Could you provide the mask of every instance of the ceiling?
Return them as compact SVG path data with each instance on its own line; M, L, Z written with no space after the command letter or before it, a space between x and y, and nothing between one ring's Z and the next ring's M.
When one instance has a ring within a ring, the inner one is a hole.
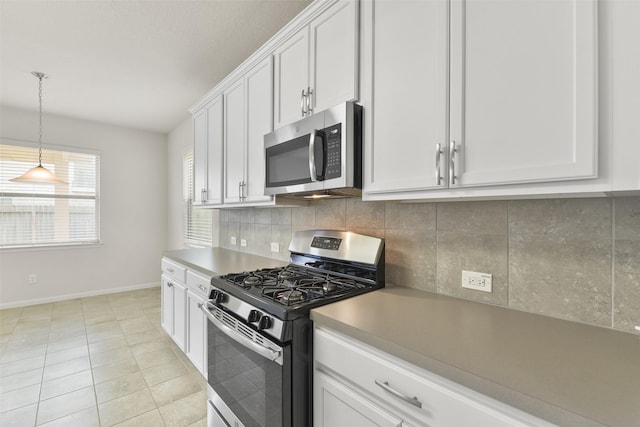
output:
M30 74L39 70L50 76L44 81L43 112L166 134L189 116L188 109L311 2L307 0L118 0L48 0L42 1L0 0L0 94L3 106L38 111L38 80Z

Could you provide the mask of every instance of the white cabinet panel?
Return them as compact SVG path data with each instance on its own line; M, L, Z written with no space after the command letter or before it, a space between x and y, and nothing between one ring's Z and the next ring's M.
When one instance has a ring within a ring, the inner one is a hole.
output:
M161 326L169 336L173 336L174 308L173 310L174 303L173 290L173 286L170 278L162 276L161 281Z
M359 67L359 31L358 0L339 0L334 2L307 25L277 47L274 52L274 129L298 120L305 116L336 105L342 102L357 99L358 95Z
M163 275L161 281L161 305L162 309L161 314L161 324L163 328L167 333L173 339L180 349L184 351L185 347L186 325L185 313L186 307L186 287L179 282Z
M218 96L196 113L193 117L194 146L193 159L194 176L193 203L197 205L218 205L222 203L223 163L223 110L222 106L223 100L222 96Z
M273 130L273 59L269 57L245 75L246 101L246 180L245 194L246 202L271 201L273 197L264 195L265 185L265 168L264 135Z
M225 164L224 203L236 203L241 202L242 186L244 182L245 140L245 104L244 79L240 79L224 92L224 112L225 134L224 142L225 152Z
M278 128L288 123L298 120L302 117L302 92L307 90L309 79L309 28L305 27L277 48L273 54L275 66L274 103L274 128Z
M310 42L311 50L310 85L313 90L311 97L312 111L317 112L334 106L345 101L357 99L359 37L358 14L358 1L339 1L310 24Z
M469 186L596 177L597 172L597 28L596 1L584 0L542 2L535 0L501 1L469 1L451 0L451 139L459 147L454 159L456 180L451 185Z
M206 377L205 369L207 364L206 359L207 348L206 343L207 342L206 325L207 320L200 308L204 302L204 299L187 289L186 316L187 323L186 328L187 332L186 341L185 352L191 361L201 374Z
M385 1L367 2L363 4L366 35L365 42L365 76L362 83L367 86L365 104L365 130L364 171L365 191L371 194L397 191L430 189L446 183L436 181L436 144L447 147L447 89L448 85L447 64L447 19L448 1L442 0L425 2L407 1ZM442 176L446 176L446 155L442 155L440 164Z
M366 344L331 330L315 327L314 332L314 379L320 375L320 385L315 388L315 392L324 395L323 387L327 387L333 397L327 402L335 407L338 417L344 412L345 419L353 419L358 413L372 420L381 415L369 407L372 406L382 413L394 414L388 419L419 426L442 427L457 426L492 427L522 427L529 426L552 427L550 423L415 366ZM314 402L314 410L325 412L325 401L319 397ZM339 387L330 387L335 383L340 384L351 393L341 392ZM333 420L334 425L347 425L339 418ZM325 376L329 376L333 382L328 385ZM343 401L338 405L337 400Z
M314 374L314 425L318 427L397 427L404 426L401 419L383 411L378 406L359 395L351 389L321 372Z

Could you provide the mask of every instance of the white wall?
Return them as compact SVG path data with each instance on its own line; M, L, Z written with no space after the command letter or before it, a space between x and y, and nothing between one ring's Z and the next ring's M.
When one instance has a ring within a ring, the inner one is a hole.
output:
M0 308L57 300L86 295L91 295L155 285L159 282L161 256L167 245L167 137L164 135L57 116L45 115L43 123L43 142L62 146L87 148L100 151L101 157L101 246L82 248L0 251ZM0 133L3 138L37 141L37 113L3 107L0 111L1 126ZM29 285L26 280L30 273L37 273L38 284Z

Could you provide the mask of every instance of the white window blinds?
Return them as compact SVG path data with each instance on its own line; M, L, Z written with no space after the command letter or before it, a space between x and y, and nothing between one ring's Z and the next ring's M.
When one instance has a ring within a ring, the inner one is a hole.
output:
M212 246L212 229L213 217L211 209L199 209L193 207L193 190L194 186L193 179L193 152L188 152L183 157L183 187L184 209L184 233L186 243L190 245L203 246Z
M19 176L37 164L38 148L13 144L3 140L0 144L0 248L90 244L99 242L99 171L100 157L95 154L47 149L43 150L43 165L69 184L63 185L44 183L11 182L8 180Z

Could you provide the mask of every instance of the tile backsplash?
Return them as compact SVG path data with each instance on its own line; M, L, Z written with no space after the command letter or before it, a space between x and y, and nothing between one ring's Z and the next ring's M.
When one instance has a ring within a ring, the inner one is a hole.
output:
M420 203L363 202L358 199L341 199L312 202L309 207L287 208L253 208L221 210L219 235L221 247L288 261L288 245L293 231L312 228L348 230L384 238L386 243L386 281L394 284L560 318L633 332L640 323L640 196L610 198L454 202ZM461 270L469 270L492 274L492 293L461 288ZM271 252L271 242L279 243L280 253ZM236 246L229 244L232 236L237 238ZM240 246L241 239L246 240L247 246Z

